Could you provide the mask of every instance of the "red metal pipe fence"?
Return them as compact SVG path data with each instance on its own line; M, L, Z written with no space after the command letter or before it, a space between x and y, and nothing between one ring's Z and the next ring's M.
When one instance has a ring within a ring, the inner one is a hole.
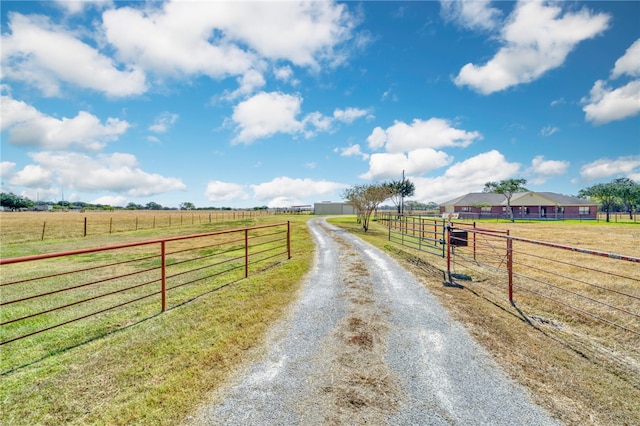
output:
M640 337L640 258L528 239L511 236L508 230L496 230L477 227L475 222L454 221L431 217L396 217L392 215L380 215L377 220L388 227L389 240L418 250L446 258L448 276L451 281L457 276L472 274L491 279L492 285L487 287L489 292L505 291L508 301L514 305L516 295L523 304L535 297L553 305L556 312L562 310L569 311L573 314L561 313L561 317L576 314L636 335ZM597 267L593 266L595 258L601 259ZM610 284L601 286L602 281Z
M101 317L90 328L99 334L118 328L167 309L171 295L171 306L177 306L208 292L213 291L249 276L250 271L258 272L291 258L290 229L289 221L275 224L192 235L6 259L0 259L0 346L33 336L92 317ZM124 306L129 306L133 313L127 319L107 315ZM72 329L72 341L82 339L87 331L85 326Z
M472 252L464 247L454 247L448 260L448 271L451 276L451 264L458 270L494 279L497 286L506 281L509 302L515 304L514 289L519 293L521 301L531 304L533 297L572 313L561 313L559 317L567 318L574 314L640 336L640 258L506 235L470 228L464 228L480 241ZM541 301L532 303L540 308Z

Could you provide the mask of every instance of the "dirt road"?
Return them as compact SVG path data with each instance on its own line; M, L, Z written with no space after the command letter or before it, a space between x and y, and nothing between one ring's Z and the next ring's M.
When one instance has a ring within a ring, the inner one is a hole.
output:
M239 373L230 385L213 396L210 404L186 422L191 425L506 425L522 424L549 425L558 424L540 408L532 404L525 390L507 379L500 369L414 277L384 253L359 239L327 224L324 219L313 219L308 223L317 242L316 262L299 297L286 320L275 328L258 360Z

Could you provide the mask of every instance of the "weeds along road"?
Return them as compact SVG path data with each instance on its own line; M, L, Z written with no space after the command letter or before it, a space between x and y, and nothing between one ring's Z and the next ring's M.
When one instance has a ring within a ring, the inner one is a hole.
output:
M415 278L384 253L358 238L326 223L325 219L313 219L308 223L318 244L315 265L287 319L276 327L256 362L237 374L228 386L213 396L211 403L186 422L191 425L472 425L558 424L531 401L525 390L507 379L500 369L470 337L459 323L455 322Z

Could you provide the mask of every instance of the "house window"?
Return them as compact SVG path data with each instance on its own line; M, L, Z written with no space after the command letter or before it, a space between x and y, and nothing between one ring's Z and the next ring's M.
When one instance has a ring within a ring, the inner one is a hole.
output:
M579 215L588 215L590 214L590 210L589 206L579 206Z
M472 208L467 206L468 207L463 207L461 208L461 212L471 212L472 210Z
M492 209L491 206L484 206L482 207L481 208L481 212L484 213L491 213Z

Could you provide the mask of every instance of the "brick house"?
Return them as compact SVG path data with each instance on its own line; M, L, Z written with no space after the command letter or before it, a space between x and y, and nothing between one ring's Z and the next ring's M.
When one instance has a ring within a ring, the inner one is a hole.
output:
M568 219L597 219L598 204L587 200L551 192L536 192L530 191L512 194L511 205L515 219L530 219L545 220ZM508 218L507 201L505 195L492 193L470 193L439 204L440 213L458 213L459 218L497 218L501 217Z

